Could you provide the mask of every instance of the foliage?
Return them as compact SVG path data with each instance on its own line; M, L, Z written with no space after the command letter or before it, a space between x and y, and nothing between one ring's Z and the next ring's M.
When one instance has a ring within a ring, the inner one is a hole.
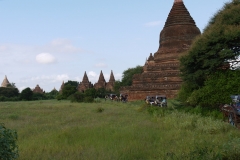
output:
M239 61L238 60L240 53L240 31L239 27L240 23L240 0L234 0L230 3L228 3L213 17L204 31L204 33L195 40L187 54L180 59L182 76L183 80L187 83L194 83L192 90L198 89L204 85L204 81L212 74L219 70L228 68L228 66L233 69L235 68Z
M32 100L43 100L47 99L45 95L46 94L38 93L33 93L32 98Z
M77 88L77 86L80 84L76 81L67 80L69 81L65 83L64 82L64 86L69 85L73 86Z
M96 97L104 98L105 96L108 92L105 88L101 88L97 89L96 93Z
M44 94L45 98L48 99L56 99L59 93L57 90L53 90L50 92L48 92Z
M84 100L84 94L80 92L75 92L75 93L71 95L69 99L72 101L70 102L83 102Z
M227 70L229 71L221 72L217 72L209 77L205 82L205 85L201 88L197 90L193 91L189 98L187 100L190 105L199 105L205 107L212 107L216 108L221 104L231 103L230 95L240 94L239 81L240 83L240 70Z
M15 83L11 83L6 86L9 88L16 88L16 87Z
M0 160L10 160L17 159L19 155L18 154L18 147L16 143L17 139L17 132L13 130L8 129L2 124L0 124Z
M114 86L114 91L116 94L120 94L120 88L122 85L121 81L117 80L116 79Z
M16 97L19 96L19 90L16 88L2 87L0 87L0 96L8 97L8 98L12 97Z
M123 72L122 80L121 85L122 86L131 86L132 84L132 79L134 74L141 74L143 71L143 67L138 65L139 66L137 66L134 68L129 68Z
M85 96L87 97L84 97L83 101L86 103L90 103L94 102L94 98L90 96Z
M62 90L62 95L63 99L67 99L70 95L74 94L77 90L75 86L70 84L64 85L64 88Z
M23 89L20 95L20 99L23 100L29 100L27 101L32 100L33 92L28 86L27 88Z
M95 96L96 98L97 90L94 88L90 88L86 90L85 89L84 95L86 96L90 96L94 98Z

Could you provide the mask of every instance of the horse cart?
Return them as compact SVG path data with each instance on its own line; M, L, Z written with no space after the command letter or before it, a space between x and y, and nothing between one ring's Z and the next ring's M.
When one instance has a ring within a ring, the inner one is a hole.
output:
M229 123L234 126L239 127L240 127L240 95L232 95L231 98L232 99L232 103L223 105L220 106L220 110L222 111L223 115L228 121L228 123Z

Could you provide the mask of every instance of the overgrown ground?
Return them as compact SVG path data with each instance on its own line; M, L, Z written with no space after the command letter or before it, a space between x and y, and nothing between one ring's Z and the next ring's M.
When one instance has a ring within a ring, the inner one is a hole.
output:
M240 153L240 131L220 120L216 120L210 117L203 117L188 113L180 112L174 109L174 105L169 102L169 109L153 108L146 107L143 102L122 103L106 101L99 103L72 103L68 101L58 101L53 100L49 101L13 102L0 102L0 123L4 123L7 128L17 130L18 134L19 160L82 160L112 160L155 159L222 159L227 157L230 159L239 159Z

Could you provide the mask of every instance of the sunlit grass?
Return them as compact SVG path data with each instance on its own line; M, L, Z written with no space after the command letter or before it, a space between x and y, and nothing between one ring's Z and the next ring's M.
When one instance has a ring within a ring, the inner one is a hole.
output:
M199 115L188 114L172 109L153 108L149 113L149 106L145 106L143 102L124 103L105 101L98 103L72 103L68 101L36 101L34 102L8 102L0 103L0 123L4 123L7 128L14 129L18 131L18 140L20 160L34 160L41 159L45 160L76 159L98 159L102 160L123 159L183 159L181 158L189 159L200 151L206 151L203 149L214 150L206 154L204 158L214 159L218 153L228 155L230 154L230 149L225 148L233 143L233 138L236 142L240 137L238 130L223 122L209 117L202 117ZM235 146L236 150L240 150L240 146ZM174 104L169 103L169 108ZM234 152L237 156L240 153Z

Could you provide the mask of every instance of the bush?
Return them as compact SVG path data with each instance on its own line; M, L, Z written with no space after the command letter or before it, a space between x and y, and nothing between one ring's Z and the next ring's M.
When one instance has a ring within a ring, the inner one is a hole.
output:
M77 92L73 94L67 99L70 99L72 103L73 102L83 102L84 100L84 94L80 92Z
M84 97L83 102L87 103L91 103L94 102L94 98L89 96L88 97Z
M19 155L18 154L18 147L16 143L17 137L17 132L13 130L7 129L5 128L3 124L0 124L0 160L8 160L17 159Z

